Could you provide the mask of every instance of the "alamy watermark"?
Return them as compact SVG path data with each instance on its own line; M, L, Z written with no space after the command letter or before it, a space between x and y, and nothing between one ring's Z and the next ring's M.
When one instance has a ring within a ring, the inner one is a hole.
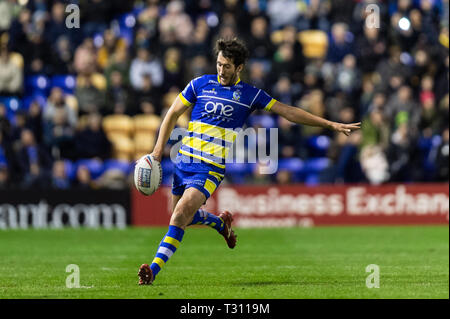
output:
M66 277L66 288L80 288L80 270L78 265L74 264L70 264L66 266L66 273L70 273L71 274Z
M260 128L256 129L252 127L244 129L226 129L218 127L208 127L204 134L191 131L192 136L189 135L187 130L183 128L175 128L170 137L170 141L177 142L171 147L170 157L172 162L195 163L207 162L221 166L230 163L258 163L259 174L274 174L278 168L278 128ZM203 125L209 125L197 122L199 128ZM177 156L180 153L189 156Z
M76 264L70 264L66 266L66 273L70 273L66 278L66 288L72 289L75 288L93 288L93 286L81 286L80 283L80 269L78 265Z
M370 273L368 277L367 275L366 282L366 287L370 289L373 288L380 288L380 267L375 264L371 264L366 267L366 273Z
M65 12L70 14L66 17L65 23L66 27L70 29L75 28L80 28L80 9L78 5L74 4L70 4L66 6Z
M374 4L369 4L365 9L365 11L367 15L365 19L365 24L367 28L380 28L380 9L378 5Z

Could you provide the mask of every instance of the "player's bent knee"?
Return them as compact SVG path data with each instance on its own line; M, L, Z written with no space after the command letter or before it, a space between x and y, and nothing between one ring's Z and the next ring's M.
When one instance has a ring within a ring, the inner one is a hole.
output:
M179 227L186 227L192 219L192 218L196 211L197 210L193 211L195 209L189 205L177 205L177 206L174 211L171 218L171 224L173 224Z

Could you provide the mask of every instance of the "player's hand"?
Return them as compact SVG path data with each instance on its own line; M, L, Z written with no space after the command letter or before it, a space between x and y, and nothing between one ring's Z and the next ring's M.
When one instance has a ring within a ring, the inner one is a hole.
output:
M162 155L160 153L152 152L150 155L157 161L161 163L162 157Z
M348 124L338 123L334 122L331 126L334 131L341 132L345 134L347 136L349 136L352 131L357 130L361 128L361 122Z

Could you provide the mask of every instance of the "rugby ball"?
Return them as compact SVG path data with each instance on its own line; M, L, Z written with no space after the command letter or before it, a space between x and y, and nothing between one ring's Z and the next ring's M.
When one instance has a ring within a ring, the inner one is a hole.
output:
M142 157L138 160L136 162L134 173L134 180L135 186L138 191L144 195L148 196L154 193L159 187L161 183L162 179L162 170L160 162L154 159L151 155L147 154Z

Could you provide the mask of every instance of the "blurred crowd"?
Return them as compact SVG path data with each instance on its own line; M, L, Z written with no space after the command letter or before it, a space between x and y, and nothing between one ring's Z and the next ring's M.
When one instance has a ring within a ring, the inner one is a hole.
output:
M233 183L280 183L368 183L448 181L449 129L449 0L205 0L151 0L141 1L95 0L64 1L50 0L0 0L0 187L48 187L61 188L124 187L129 184L133 161L153 148L161 120L176 96L193 77L216 72L212 49L217 38L238 36L246 41L251 55L241 79L266 91L278 100L331 120L348 123L362 121L362 129L348 137L320 128L295 125L272 114L257 111L249 120L248 126L258 128L278 127L279 171L272 175L260 175L257 165L231 167L227 181ZM79 28L69 28L66 23L77 21L69 4L77 4L81 15ZM170 182L171 163L164 163L166 182ZM184 114L176 125L186 127L190 114ZM268 140L247 141L265 146ZM374 12L367 9L369 5L376 5ZM170 150L168 145L165 156L167 162Z

